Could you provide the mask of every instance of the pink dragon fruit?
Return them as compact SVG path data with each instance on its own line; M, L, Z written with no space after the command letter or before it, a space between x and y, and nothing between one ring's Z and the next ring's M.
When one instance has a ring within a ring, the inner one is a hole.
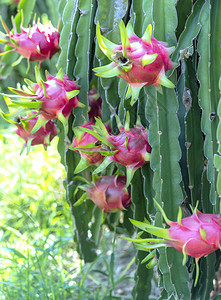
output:
M34 23L32 27L26 28L21 27L21 33L18 33L14 24L14 34L10 31L2 19L2 23L7 33L0 43L6 44L14 48L14 49L10 51L17 51L22 57L26 58L30 61L39 61L41 62L47 59L51 59L54 54L59 51L59 40L60 36L57 30L53 27L51 23L44 25L38 22L37 24Z
M143 86L152 85L158 87L162 85L170 88L174 87L173 83L168 80L165 74L165 72L171 69L174 66L169 57L173 50L173 48L166 48L164 43L157 40L152 36L152 29L151 25L148 26L142 38L138 38L133 31L132 26L129 22L126 29L122 20L119 25L121 36L121 45L117 45L111 42L101 35L99 23L97 26L97 40L100 48L103 52L112 62L108 65L95 68L94 70L97 76L107 78L117 76L124 79L129 85L128 91L126 97L132 96L131 105L137 100L140 90Z
M76 128L74 128L75 137L71 148L72 149L80 153L81 157L81 158L80 162L75 171L75 173L78 173L82 171L91 165L98 165L102 163L105 157L101 154L102 152L102 148L97 138L89 133L88 132L82 131L82 129L86 129L93 130L92 126L96 125L92 122L88 122L81 126ZM109 133L110 129L108 125L106 125L106 128ZM85 147L85 152L84 150ZM80 149L82 150L77 150Z
M207 214L199 212L196 207L191 216L182 219L182 211L179 207L178 222L169 221L163 210L155 200L155 203L161 212L166 222L171 227L167 229L160 228L153 226L148 223L145 223L134 220L130 220L135 226L143 230L158 236L163 239L156 239L156 243L153 239L149 239L142 240L141 238L135 239L128 239L139 245L145 245L145 249L149 250L160 247L163 245L167 246L171 246L183 253L184 257L183 263L185 264L187 255L189 255L195 258L197 269L195 284L196 285L198 279L199 273L198 260L202 257L207 255L221 248L221 215L215 214Z
M93 89L88 92L88 101L89 107L90 109L88 113L89 121L91 122L95 122L95 117L102 117L102 99L99 95L97 90L93 88Z
M51 120L49 121L36 132L32 135L31 132L36 123L39 117L35 117L31 119L25 120L30 116L27 116L27 118L23 118L19 120L18 124L16 124L17 128L16 133L17 134L25 141L24 147L26 147L30 140L30 145L32 146L41 144L46 148L52 140L57 134L57 126L55 122Z
M79 106L79 103L77 94L79 93L80 87L74 82L69 79L67 75L64 74L62 79L48 75L47 76L47 80L44 84L44 87L41 82L37 84L32 88L35 93L36 99L41 101L42 105L39 111L45 119L49 120L58 118L61 112L65 118L68 118L73 108ZM43 90L45 85L45 91ZM70 94L67 93L70 92Z
M101 177L96 180L94 185L86 189L87 190L88 198L92 200L95 204L105 212L115 212L119 210L128 209L131 203L131 197L130 193L126 188L126 176L121 176L114 175L112 176L105 176Z
M146 162L150 160L151 147L149 144L146 130L143 126L137 125L133 128L128 128L128 129L123 126L119 128L121 132L115 136L113 135L107 136L107 140L113 145L112 150L117 152L111 156L110 159L115 161L122 165L123 165L127 168L131 168L135 170L143 166Z
M81 128L81 130L91 134L98 139L101 143L100 149L90 146L91 147L86 146L83 148L79 147L78 150L83 150L89 152L98 151L102 150L102 154L106 156L103 162L98 167L94 172L94 174L98 173L104 169L113 161L114 161L126 167L127 171L127 187L131 181L135 171L146 163L150 160L151 147L148 141L147 130L142 126L138 124L133 128L129 128L130 120L128 111L127 114L124 127L120 122L119 118L116 115L118 126L120 133L117 135L113 135L108 132L105 127L101 120L97 119L92 131L88 128Z
M12 103L19 106L22 106L28 109L37 109L38 113L41 114L44 123L48 120L60 118L61 114L66 120L69 116L73 108L77 107L82 105L78 100L79 87L76 82L70 80L67 75L63 74L61 70L60 70L55 78L47 73L47 78L46 83L41 79L37 69L36 70L37 85L27 80L26 81L29 86L23 90L19 89L8 88L13 92L19 96L15 96L23 99L21 100L11 100ZM11 97L14 95L8 95Z
M93 88L93 89L88 92L88 102L90 109L88 113L89 121L91 122L95 122L95 117L102 117L102 99L99 95L97 90Z

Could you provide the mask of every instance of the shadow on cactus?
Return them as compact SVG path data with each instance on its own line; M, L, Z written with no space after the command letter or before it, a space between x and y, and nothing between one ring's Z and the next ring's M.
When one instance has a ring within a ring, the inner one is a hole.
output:
M173 88L174 84L167 79L165 72L169 70L174 66L169 57L169 55L173 52L174 48L166 48L165 43L156 40L152 35L152 25L148 26L142 38L136 36L130 23L129 22L126 29L122 20L119 25L121 37L121 45L116 45L101 35L100 27L98 22L97 29L97 38L98 44L103 53L112 61L109 65L94 68L94 71L97 76L108 78L116 76L122 78L130 84L125 98L133 97L131 99L131 106L135 103L138 98L140 90L143 86L152 85L156 86L158 89L162 85L169 88Z
M127 240L134 242L139 250L148 251L162 247L166 247L168 246L173 247L183 254L183 263L185 266L187 259L187 255L194 257L196 262L196 276L194 286L196 286L199 275L199 267L198 262L200 258L209 254L221 248L221 215L217 214L210 214L202 213L195 208L192 215L182 219L182 211L180 207L178 213L177 222L170 221L167 217L161 206L155 201L154 202L160 211L166 222L171 228L166 229L153 226L146 220L143 222L131 220L132 224L142 230L161 238L159 239L152 238L142 239L141 236L142 232L138 232L138 239L124 238ZM153 259L155 261L154 250L145 258L143 262ZM151 262L147 265L151 266Z

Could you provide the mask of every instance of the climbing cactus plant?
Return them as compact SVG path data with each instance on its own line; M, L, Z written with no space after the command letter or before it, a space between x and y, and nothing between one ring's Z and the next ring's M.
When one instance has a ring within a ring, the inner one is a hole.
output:
M220 56L220 40L221 36L220 23L221 5L220 1L199 0L195 1L157 1L153 0L131 1L116 0L110 1L66 1L60 0L63 26L61 32L61 52L57 67L62 67L68 75L78 80L81 87L79 98L87 105L87 94L91 86L96 87L103 100L102 117L105 122L110 121L112 132L116 131L115 113L119 116L121 122L125 123L126 111L130 112L130 125L134 126L139 117L143 126L148 127L148 138L152 149L150 161L136 171L131 183L132 201L131 212L123 212L124 220L130 216L139 221L147 219L159 226L164 227L162 217L153 202L153 198L161 205L169 218L175 221L179 206L183 207L184 214L188 215L190 206L195 207L198 201L198 208L205 213L220 213L220 199L219 174L219 154L218 150L219 138L219 116L217 110L219 100ZM127 66L110 74L120 77L105 76L109 71L103 67L115 59L108 47L114 48L106 39L117 45L121 42L126 44L127 40L122 41L122 20L125 25L129 25L140 39L144 35L148 24L152 25L154 38L167 44L167 47L175 47L171 59L175 66L165 74L174 85L157 90L152 84L146 86L136 94L138 101L133 104L126 97L128 85L122 78ZM208 299L215 271L219 264L219 250L200 260L198 282L194 288L195 262L189 259L184 266L182 262L182 254L171 248L164 249L160 248L157 252L158 270L160 277L161 299ZM78 230L78 240L82 253L87 261L92 255L97 233L93 230L99 230L100 217L96 208L89 207L84 202L83 206L73 207L73 215L79 214L78 209L86 216L84 220L75 218ZM134 299L147 299L151 291L150 282L152 271L142 266L141 262L144 257L144 252L138 252L136 282L133 293ZM68 175L67 194L71 203L76 201L73 195L74 185L74 167L79 158L73 151L69 150L64 153ZM73 116L69 121L69 127L82 124L88 120L84 109L75 110ZM87 235L90 216L92 221L91 225L92 237L89 242ZM93 67L97 73L104 71L103 76L96 78L92 71ZM112 170L108 167L101 173L107 175ZM88 245L86 254L83 246L87 241ZM71 140L73 134L71 130L68 136Z
M81 105L75 105L71 114L67 116L61 115L57 120L59 140L58 150L67 173L65 185L67 200L70 204L75 226L75 240L79 254L85 262L92 262L95 258L102 226L106 226L130 241L135 243L137 247L135 283L132 295L134 299L150 299L153 274L151 267L156 266L160 291L160 299L209 299L214 277L220 263L221 223L221 208L220 204L221 188L221 152L220 148L221 134L220 120L221 116L220 96L221 80L221 0L211 0L58 0L58 18L53 16L54 21L59 19L60 49L57 65L57 71L75 82L81 89L71 96L77 96ZM153 235L169 240L170 236L163 217L171 227L176 225L182 233L183 222L188 223L199 216L203 219L197 225L198 238L203 244L212 242L206 239L208 231L201 224L217 223L212 230L216 243L202 254L191 255L195 250L184 251L187 244L177 245L177 237L171 242L153 239ZM137 132L142 132L142 159L134 158L139 152L141 138L136 139ZM20 6L24 5L24 15L29 19L30 12L24 4L26 0L21 0ZM40 80L46 101L48 100L47 89ZM86 201L90 196L89 190L93 184L93 201ZM114 195L123 186L123 197ZM17 14L15 26L20 23L21 15ZM97 102L95 106L89 99L93 96ZM129 166L126 162L122 163L123 158L132 161ZM124 185L117 183L120 178L124 178ZM126 205L122 205L124 196L126 195ZM166 244L177 247L161 247ZM208 216L205 223L204 214ZM56 80L62 79L57 75ZM98 189L95 182L99 183ZM183 215L181 219L181 207Z

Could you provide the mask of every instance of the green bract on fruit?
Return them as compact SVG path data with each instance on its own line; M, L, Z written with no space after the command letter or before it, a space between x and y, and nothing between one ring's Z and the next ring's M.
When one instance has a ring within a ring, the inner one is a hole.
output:
M76 168L75 173L78 173L82 171L91 165L98 165L102 163L105 157L101 154L102 150L101 145L99 145L95 144L100 141L94 136L87 132L83 131L82 130L82 129L86 129L93 130L93 126L96 124L92 122L88 122L79 127L74 128L75 137L73 141L72 145L70 148L80 153L81 157L81 159L77 167ZM106 124L106 128L110 133L110 128Z
M152 35L152 29L151 25L148 26L142 38L138 38L133 31L132 26L129 22L126 29L122 20L119 25L121 36L121 45L116 45L101 35L99 23L97 26L97 40L100 48L103 52L112 62L108 65L95 68L96 75L102 77L107 78L115 76L122 78L129 83L128 91L126 97L130 97L132 94L132 104L137 100L140 90L143 86L152 85L158 87L162 85L170 88L174 87L173 83L168 80L165 74L165 72L171 69L174 66L169 57L173 50L173 48L166 48L165 44L155 39Z
M139 246L140 245L144 246L147 251L156 248L164 246L171 246L183 253L184 257L183 263L185 264L187 255L194 257L196 261L197 269L195 284L196 285L198 279L199 273L198 260L202 257L207 255L221 248L221 215L217 214L208 214L199 212L196 207L191 216L182 219L182 212L180 207L177 222L169 221L163 210L155 200L156 205L160 210L166 222L171 227L167 229L156 227L146 222L141 222L134 220L130 220L134 225L142 230L150 233L161 238L159 239L143 239L139 237L138 239L128 239L134 242Z

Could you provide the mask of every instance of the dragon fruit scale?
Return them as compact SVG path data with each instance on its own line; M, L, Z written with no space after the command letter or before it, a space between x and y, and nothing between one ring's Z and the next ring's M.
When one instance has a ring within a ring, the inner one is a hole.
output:
M132 25L129 23L126 29L122 20L119 25L121 36L121 45L116 45L101 35L100 27L98 23L97 28L97 39L99 46L102 51L112 62L108 65L94 68L96 75L102 77L107 78L117 76L129 83L128 91L126 97L128 98L132 95L131 104L132 104L138 99L140 89L144 86L151 85L158 87L162 85L169 88L173 88L174 84L167 79L165 72L171 69L173 64L168 56L173 52L173 48L166 48L165 43L156 40L152 35L152 29L151 25L148 26L142 38L139 38L133 31Z
M18 135L25 141L24 147L27 147L29 142L31 146L38 145L42 144L44 146L45 150L49 144L52 140L57 134L57 126L55 122L51 120L50 120L37 131L33 134L31 134L31 132L36 123L38 119L38 116L37 116L33 118L29 119L29 115L25 118L24 118L17 120L17 130L14 132Z
M115 212L119 210L128 209L131 203L131 197L130 193L126 188L126 176L121 176L114 175L110 176L103 176L97 179L94 184L90 187L85 190L87 190L88 198L94 202L97 206L105 212Z
M47 59L51 59L54 54L59 51L60 47L59 46L59 40L60 36L57 29L50 23L44 25L39 22L37 24L33 23L31 27L27 28L21 27L21 33L18 33L15 25L13 25L14 29L14 33L12 33L2 19L1 19L3 27L4 27L7 34L2 38L0 42L7 45L11 46L13 49L10 51L17 51L22 57L26 58L30 61L39 61L41 62Z
M183 265L186 261L187 255L194 257L196 262L196 273L195 286L197 283L199 272L198 260L203 257L221 248L221 215L217 214L210 214L202 213L195 208L192 215L188 217L182 218L182 211L179 207L178 219L177 222L169 221L163 210L155 200L155 203L161 212L166 222L170 227L167 229L156 227L148 223L131 220L132 223L137 227L161 238L162 239L147 239L143 240L139 237L138 239L129 239L138 245L145 246L145 249L150 250L164 246L169 246L173 247L184 255Z

